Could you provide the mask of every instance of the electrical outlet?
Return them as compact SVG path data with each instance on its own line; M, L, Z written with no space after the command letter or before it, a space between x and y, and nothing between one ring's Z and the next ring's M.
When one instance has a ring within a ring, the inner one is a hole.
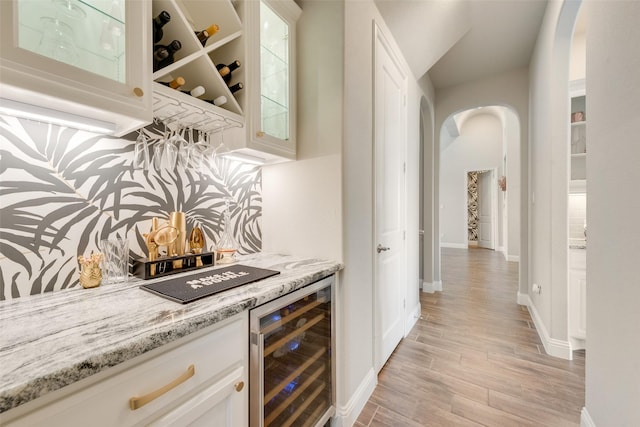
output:
M532 292L537 294L541 294L541 290L542 290L540 285L536 283L533 283L532 288Z

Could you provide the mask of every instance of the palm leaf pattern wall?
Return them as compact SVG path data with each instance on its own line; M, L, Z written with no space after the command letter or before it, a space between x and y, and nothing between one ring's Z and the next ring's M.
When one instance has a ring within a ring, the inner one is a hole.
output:
M145 257L146 253L142 233L149 231L152 217L168 218L170 211L184 211L187 218L187 230L197 225L203 229L210 249L221 234L223 225L224 197L231 198L231 227L240 245L240 253L258 252L261 248L261 169L224 159L214 170L203 173L181 168L143 171L132 169L134 140L108 137L58 126L0 116L0 300L15 298L78 286L77 256L99 250L99 240L117 237L128 238L131 257ZM151 127L145 130L152 145L163 137Z

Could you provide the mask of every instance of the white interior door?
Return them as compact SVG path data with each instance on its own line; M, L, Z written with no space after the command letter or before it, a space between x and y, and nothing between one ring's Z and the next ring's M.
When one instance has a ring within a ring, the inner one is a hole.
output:
M493 179L492 178L493 173L489 171L478 174L478 213L479 217L478 224L478 246L490 249L495 249L494 228L494 219L493 196L494 192L492 186Z
M404 335L404 299L406 290L405 267L405 198L406 106L406 86L404 74L396 63L389 47L380 31L376 26L375 37L375 121L374 125L375 139L375 241L376 246L375 261L375 287L376 303L374 314L376 321L375 342L376 352L375 356L376 370L380 370Z

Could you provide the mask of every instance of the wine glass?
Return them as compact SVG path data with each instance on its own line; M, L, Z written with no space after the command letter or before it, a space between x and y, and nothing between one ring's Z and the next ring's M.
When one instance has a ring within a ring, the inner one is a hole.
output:
M163 165L163 157L165 141L167 140L168 136L168 131L166 123L163 122L164 127L163 138L155 143L153 147L153 151L152 162L153 166L156 171L160 171Z
M134 155L133 168L140 170L148 170L150 161L149 158L148 142L143 130L141 129L138 136L134 146Z
M220 130L220 142L214 151L213 155L211 159L211 166L213 170L217 175L221 175L222 169L222 163L225 156L231 152L229 148L224 144L224 128Z
M189 163L192 169L197 172L201 174L203 171L203 166L205 162L205 158L204 154L207 147L204 135L201 131L198 131L198 141L194 143L189 146Z
M174 136L173 143L176 147L178 152L177 155L177 165L185 169L189 167L189 163L190 149L189 151L190 142L185 139L184 134L186 128L182 130L182 132L178 129L177 133Z
M78 58L75 42L75 34L73 29L69 25L55 17L41 17L42 37L37 52L42 55L47 56L61 62L68 64L75 64Z
M173 132L170 138L164 140L164 149L162 155L162 160L161 162L163 167L168 170L172 170L176 167L178 158L178 148L177 143L179 139L178 134L177 130Z

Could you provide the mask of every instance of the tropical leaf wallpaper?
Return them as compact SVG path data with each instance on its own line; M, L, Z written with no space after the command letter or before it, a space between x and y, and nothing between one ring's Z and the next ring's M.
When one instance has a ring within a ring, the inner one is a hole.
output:
M185 211L188 231L197 224L204 231L208 249L212 249L222 232L225 198L230 198L231 228L240 245L239 253L259 252L261 248L260 220L262 209L260 168L225 159L217 161L216 167L200 170L182 167L139 170L132 167L136 134L121 138L108 137L68 128L0 115L0 301L79 286L78 256L99 250L99 240L118 237L129 239L130 257L146 257L146 249L142 234L149 231L152 217L159 217L163 223L173 211ZM144 130L151 147L163 138L163 134L152 126Z

